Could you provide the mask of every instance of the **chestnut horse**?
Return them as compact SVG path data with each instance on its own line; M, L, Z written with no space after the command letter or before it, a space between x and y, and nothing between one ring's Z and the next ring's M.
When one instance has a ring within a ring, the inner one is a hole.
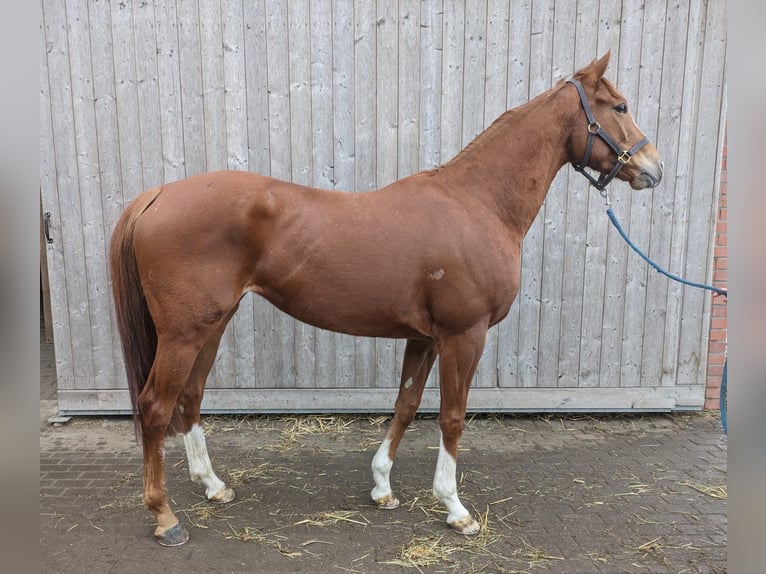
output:
M437 356L440 362L440 442L432 492L448 509L447 523L458 533L475 534L481 527L459 500L456 483L456 457L463 428L469 387L483 349L487 330L506 316L519 289L521 242L542 204L554 176L564 164L571 163L601 189L615 176L637 189L657 186L663 174L659 154L632 121L624 98L603 75L609 60L609 53L520 107L507 111L450 162L368 193L347 193L310 188L251 173L228 171L202 174L144 191L128 206L117 223L110 249L111 277L133 408L144 452L144 503L157 519L154 534L161 545L181 545L189 536L168 504L163 459L165 436L182 432L192 480L202 483L210 502L229 502L235 493L213 473L200 423L200 406L207 377L226 326L246 293L255 292L298 320L328 330L360 336L407 339L400 388L391 425L372 462L372 499L381 509L398 507L388 479L397 448L419 405L426 379ZM586 171L586 167L602 174L598 181Z

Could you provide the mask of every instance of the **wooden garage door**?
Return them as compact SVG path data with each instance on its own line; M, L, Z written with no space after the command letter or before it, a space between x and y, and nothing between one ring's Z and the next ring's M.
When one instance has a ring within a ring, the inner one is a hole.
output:
M725 98L726 4L721 0L673 3L649 0L554 2L372 0L130 2L44 0L41 28L41 181L43 209L51 214L52 243L48 247L60 408L63 413L125 412L129 407L105 259L111 230L123 207L144 188L201 172L224 168L254 171L319 187L362 192L447 161L506 109L524 102L611 48L613 61L607 74L634 104L633 117L663 153L667 177L657 190L633 193L624 183L613 186L614 207L635 241L663 265L696 281L709 280ZM704 399L709 294L680 287L649 271L609 227L600 196L567 166L555 180L547 200L524 243L522 290L507 319L491 331L469 401L472 410L610 410L700 408ZM327 333L294 321L259 299L247 296L224 338L203 405L208 411L390 411L397 385L404 343ZM433 375L422 406L429 410L439 405Z

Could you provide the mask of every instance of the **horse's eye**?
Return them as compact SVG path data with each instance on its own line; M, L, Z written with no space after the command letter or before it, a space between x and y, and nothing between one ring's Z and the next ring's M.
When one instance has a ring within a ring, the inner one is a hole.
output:
M625 103L621 103L612 108L618 113L623 114L627 113L628 109L626 104Z

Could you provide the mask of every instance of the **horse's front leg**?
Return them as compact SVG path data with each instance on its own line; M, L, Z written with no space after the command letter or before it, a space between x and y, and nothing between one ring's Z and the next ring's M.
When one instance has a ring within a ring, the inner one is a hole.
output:
M408 340L405 350L400 388L395 405L395 414L386 436L372 460L372 471L375 484L370 496L379 508L392 509L399 506L399 501L392 491L390 483L390 473L398 446L406 429L413 419L420 403L424 387L436 356L436 347L434 341Z
M466 407L469 388L484 346L487 326L481 326L458 336L451 336L440 339L438 347L440 359L440 388L441 398L439 420L441 434L438 457L433 482L433 493L448 509L447 523L457 532L467 535L477 534L481 527L459 500L456 479L456 464L458 445L464 426Z

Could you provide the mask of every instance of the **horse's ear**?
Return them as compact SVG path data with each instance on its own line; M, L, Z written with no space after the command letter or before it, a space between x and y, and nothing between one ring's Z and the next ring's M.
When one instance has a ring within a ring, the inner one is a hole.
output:
M593 62L592 65L596 78L600 79L604 74L608 66L610 60L611 54L611 49L608 49L606 53L599 59Z
M574 77L584 82L596 82L603 76L608 66L611 54L611 49L608 49L606 53L599 59L593 61L587 66L575 73Z

